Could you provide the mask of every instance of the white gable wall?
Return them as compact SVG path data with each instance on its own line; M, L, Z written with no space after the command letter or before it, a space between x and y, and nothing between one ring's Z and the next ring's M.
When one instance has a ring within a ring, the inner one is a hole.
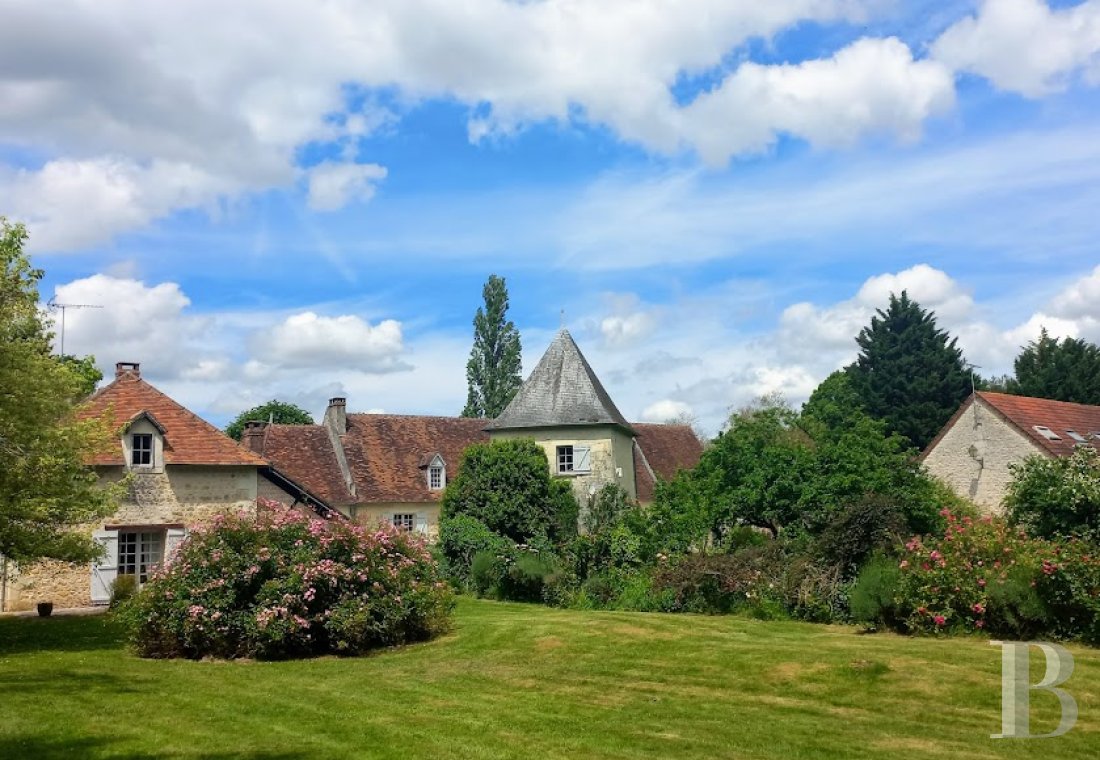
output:
M944 481L960 496L974 501L985 513L999 514L1003 511L1002 502L1012 477L1008 465L1022 463L1028 456L1045 453L1039 446L992 410L990 406L979 399L962 414L925 456L924 463L930 473Z

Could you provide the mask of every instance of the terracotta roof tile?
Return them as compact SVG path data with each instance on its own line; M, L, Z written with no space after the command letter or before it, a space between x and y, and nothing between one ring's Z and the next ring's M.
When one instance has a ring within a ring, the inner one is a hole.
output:
M1027 436L1043 450L1053 455L1064 456L1071 454L1076 446L1083 444L1068 434L1071 430L1086 439L1085 444L1100 450L1100 406L1080 404L990 392L978 392L979 397ZM1061 439L1052 441L1037 430L1037 426L1046 427Z
M355 498L350 494L332 447L331 439L326 429L320 425L293 425L271 424L264 427L260 453L274 464L285 475L307 489L328 504L354 504Z
M442 492L428 489L427 475L421 464L426 455L437 453L444 459L448 480L457 474L463 450L471 444L490 440L485 430L486 420L480 419L380 414L348 414L347 434L343 439L345 454L357 488L359 500L365 502L423 502L440 500Z
M634 423L633 427L637 435L636 440L645 458L635 455L635 473L638 499L645 502L652 501L655 483L649 469L661 480L670 480L681 470L693 468L698 462L704 448L690 426L683 425Z
M164 432L164 458L166 464L189 465L244 465L265 466L266 461L241 445L136 375L127 373L93 394L78 415L83 419L107 416L113 425L121 427L146 412ZM88 465L125 465L120 445L114 452L101 454L89 461Z
M331 504L409 503L438 501L442 492L429 490L424 468L430 456L437 453L444 458L448 479L455 477L465 447L489 440L485 420L461 418L378 414L348 414L347 432L342 441L346 457L356 488L355 496L348 491L327 431L322 425L301 426L267 425L261 451L279 470ZM671 478L680 469L694 467L703 448L688 426L639 424L634 426L650 466L658 478ZM636 455L635 466L640 499L649 501L655 484Z

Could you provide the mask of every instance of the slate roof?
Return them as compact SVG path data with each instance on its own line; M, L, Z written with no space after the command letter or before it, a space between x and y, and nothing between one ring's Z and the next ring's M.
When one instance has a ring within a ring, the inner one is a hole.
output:
M135 372L123 372L111 383L93 394L78 415L82 420L106 416L113 426L120 429L145 414L163 431L165 463L169 465L241 465L264 466L268 463L148 383ZM123 452L120 445L90 459L86 464L98 466L124 465Z
M671 480L680 470L693 468L698 462L704 448L690 426L684 425L635 423L633 427L636 433L637 448L634 459L638 501L647 502L652 500L656 484L653 475L662 480Z
M495 430L584 425L600 423L617 425L629 431L633 430L615 405L567 330L561 329L531 374L499 417L489 424L487 429Z

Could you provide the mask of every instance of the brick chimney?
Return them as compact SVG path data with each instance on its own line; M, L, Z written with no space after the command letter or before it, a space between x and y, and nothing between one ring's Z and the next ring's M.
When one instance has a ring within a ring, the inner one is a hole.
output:
M116 365L116 380L128 376L136 379L140 379L140 364L135 362L118 362Z
M345 435L347 431L346 397L335 397L330 399L324 417L323 425L340 437Z
M263 421L252 420L246 421L242 435L242 443L245 447L258 454L262 455L264 444L264 435L265 429L268 423Z

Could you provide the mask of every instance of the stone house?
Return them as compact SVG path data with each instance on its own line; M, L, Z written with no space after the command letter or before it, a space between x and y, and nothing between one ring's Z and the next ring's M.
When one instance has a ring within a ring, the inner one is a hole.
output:
M131 573L142 583L152 567L163 561L186 535L188 528L220 512L255 509L257 497L273 497L286 505L328 512L323 502L299 487L261 457L243 447L142 379L137 363L118 363L115 380L92 395L80 416L105 418L119 430L118 447L87 462L96 469L102 483L117 483L128 478L128 488L116 512L101 523L87 527L104 551L102 558L86 567L48 561L17 569L9 564L2 579L4 610L30 609L37 601L52 601L58 608L107 603L116 576Z
M1100 406L1095 406L989 392L977 392L965 401L920 456L929 472L944 481L959 495L975 502L984 512L999 513L1012 476L1008 465L1017 464L1034 455L1052 457L1069 456L1079 444L1100 449Z
M495 439L532 438L544 449L553 475L570 479L581 504L606 483L615 483L644 504L652 501L655 483L697 463L703 447L689 426L628 423L620 413L568 332L562 329L505 411L495 420L383 414L347 414L345 398L332 398L320 425L304 426L249 424L243 439L247 446L325 502L356 521L367 524L390 523L435 537L438 531L441 495L449 479L454 477L466 446Z

